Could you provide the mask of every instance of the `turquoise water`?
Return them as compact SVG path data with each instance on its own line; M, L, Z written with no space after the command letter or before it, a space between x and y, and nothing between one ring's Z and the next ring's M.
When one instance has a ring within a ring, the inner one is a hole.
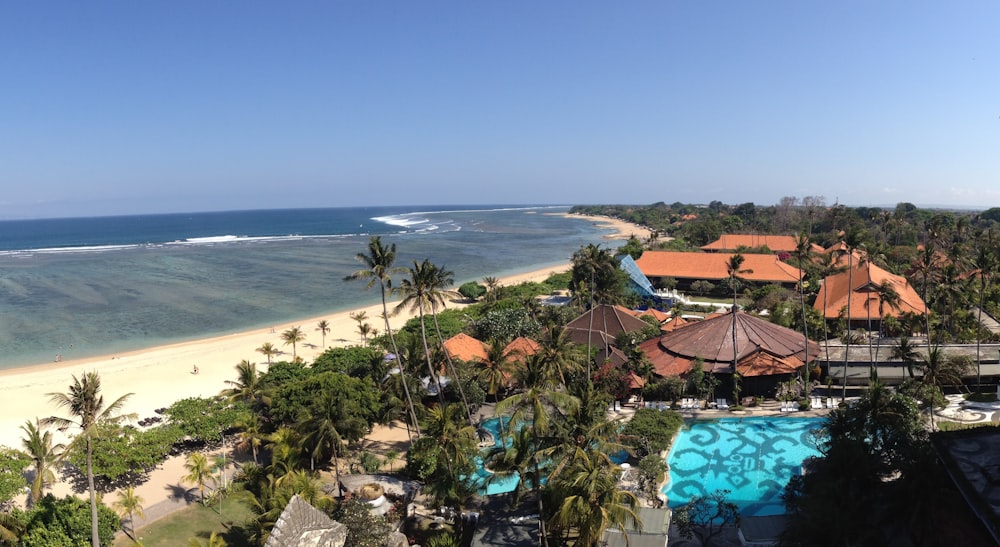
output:
M730 418L695 421L679 433L667 459L670 470L670 481L664 489L670 508L685 505L695 495L705 495L721 489L729 490L728 500L736 504L743 516L758 516L784 514L785 510L781 496L784 488L792 477L801 473L801 464L807 458L820 455L813 438L813 432L822 426L824 418Z
M488 480L494 475L484 468L482 458L475 459L477 469L474 478L475 484L478 485L480 495L493 495L511 492L515 490L520 479L518 474L490 481ZM500 418L492 418L480 422L480 428L484 429L492 435L494 440L494 447L500 447L503 441L500 429ZM611 455L610 459L618 465L628 460L628 452L623 451L617 454ZM504 424L510 419L505 417ZM523 428L531 424L522 424ZM544 477L542 483L546 482Z
M136 350L163 344L237 332L376 303L379 299L378 290L365 290L364 282L343 282L344 277L360 268L354 254L365 251L369 235L381 235L385 244L397 244L397 265L405 267L425 258L453 272L456 285L488 275L502 276L566 262L581 245L601 242L607 231L585 221L558 216L566 207L472 208L425 208L383 207L273 211L255 211L20 221L0 221L0 346L0 369L49 363L59 354L66 360Z

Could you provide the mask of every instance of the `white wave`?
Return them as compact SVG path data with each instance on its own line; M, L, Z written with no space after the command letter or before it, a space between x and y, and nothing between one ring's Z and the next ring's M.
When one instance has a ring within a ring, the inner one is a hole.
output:
M407 228L431 222L425 218L411 218L412 215L422 214L424 213L413 213L411 214L395 215L370 218L372 220L394 226L399 226Z
M0 251L0 256L27 256L35 254L63 254L93 252L101 252L128 249L137 248L143 246L138 244L123 244L121 245L108 245L90 246L68 247L57 247L47 248Z

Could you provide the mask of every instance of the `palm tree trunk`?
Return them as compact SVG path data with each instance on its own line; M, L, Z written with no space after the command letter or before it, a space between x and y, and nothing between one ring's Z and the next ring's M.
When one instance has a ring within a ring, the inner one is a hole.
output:
M803 324L804 346L804 353L805 373L804 378L805 382L805 398L810 401L810 382L808 332L804 292L804 286L803 271L800 259L799 268L800 279L799 283L800 289L800 304ZM740 401L736 401L737 406Z
M399 370L400 377L402 381L404 392L413 426L419 437L420 431L413 403L406 379L404 366L390 325L387 307L385 285L380 278L380 284L383 313L386 331L390 339L396 359L396 363ZM409 424L407 424L407 432L408 438L411 442Z
M83 434L88 435L86 439L87 465L87 475L90 503L92 534L92 547L101 547L98 524L98 514L94 478L92 460L92 440L87 431Z
M475 426L464 391L464 389L455 369L451 358L446 349L444 352L449 371L454 381L458 387L460 395L469 425L474 427ZM443 346L443 338L436 315L436 306L432 303L432 316L439 342Z
M540 543L543 547L547 547L548 542L543 503L540 484L540 472L538 460L538 432L535 428L533 419L533 452L532 456L534 469L533 486L536 495L539 524L539 529Z
M418 309L421 329L422 341L425 352L426 361L431 378L437 387L439 403L440 403L443 410L445 402L443 394L443 390L438 377L434 370L427 340L424 315L423 310L423 305L421 304Z
M849 354L851 339L851 302L853 294L853 249L848 248L849 263L848 267L849 271L849 282L847 308L847 333L845 346L844 369L842 392L842 399L846 399L846 392L848 376L849 360Z

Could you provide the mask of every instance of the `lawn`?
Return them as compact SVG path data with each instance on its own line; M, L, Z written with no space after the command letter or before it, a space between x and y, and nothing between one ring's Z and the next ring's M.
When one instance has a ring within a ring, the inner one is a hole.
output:
M195 504L167 516L137 530L137 536L145 547L186 545L191 538L198 538L203 544L213 530L223 536L233 524L242 524L253 515L249 506L249 493L239 492L233 494L224 501L222 518L218 513L218 506L205 507L199 504ZM125 533L119 533L113 543L114 547L126 547L135 544ZM240 543L227 536L225 539L230 547L238 547Z

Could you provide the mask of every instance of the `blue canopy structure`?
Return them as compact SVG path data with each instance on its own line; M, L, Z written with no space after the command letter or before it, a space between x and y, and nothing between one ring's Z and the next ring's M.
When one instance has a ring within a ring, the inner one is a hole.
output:
M631 289L644 300L649 300L656 303L668 306L672 306L672 302L669 298L665 298L658 294L650 281L640 269L632 257L626 254L620 258L620 268L629 274Z

